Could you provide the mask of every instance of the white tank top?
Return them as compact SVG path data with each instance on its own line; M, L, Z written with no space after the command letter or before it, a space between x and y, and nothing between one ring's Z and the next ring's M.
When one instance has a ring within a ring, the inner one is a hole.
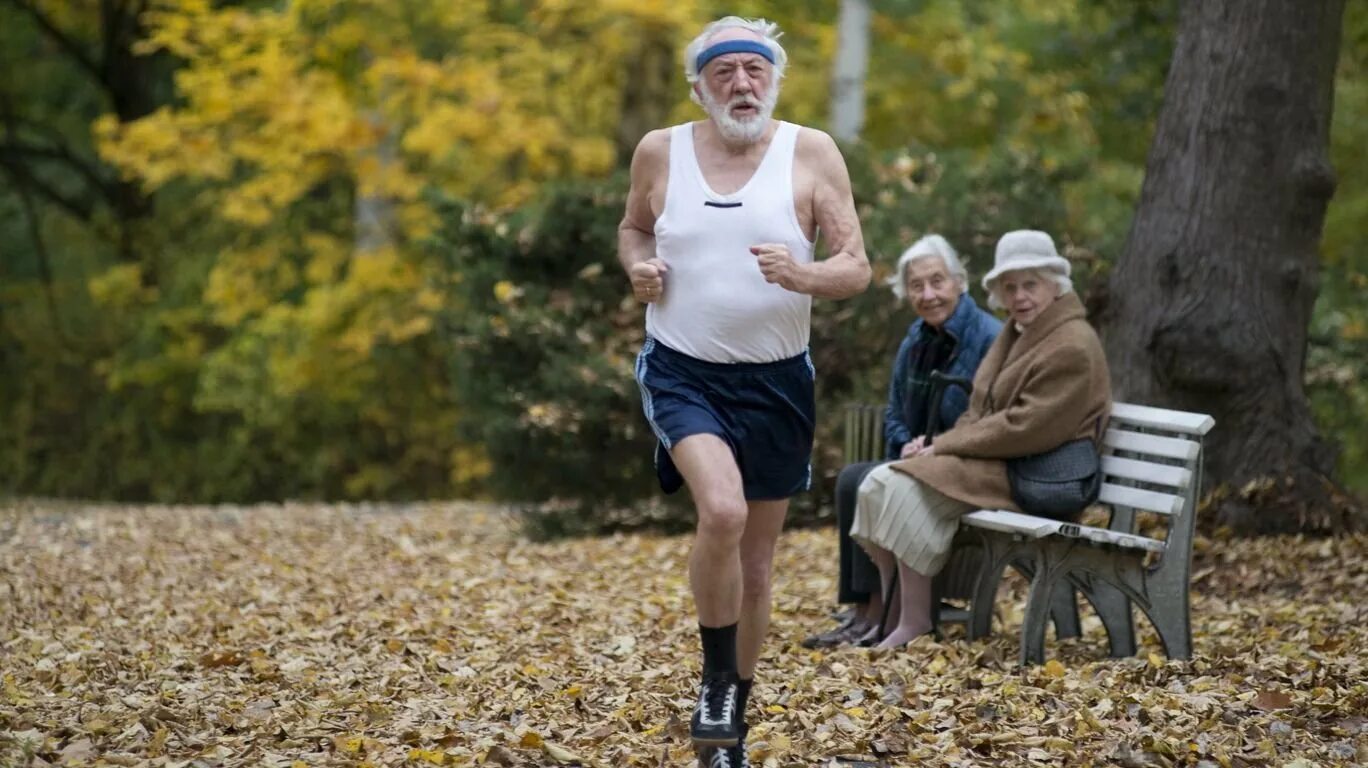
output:
M692 122L671 128L669 172L664 210L655 223L656 255L668 264L662 298L646 307L646 332L664 345L701 360L724 363L770 362L803 354L809 344L811 297L766 282L749 247L765 243L785 243L796 262L812 262L813 246L801 230L794 205L793 171L798 125L781 121L752 179L732 195L717 195L707 184L695 155Z

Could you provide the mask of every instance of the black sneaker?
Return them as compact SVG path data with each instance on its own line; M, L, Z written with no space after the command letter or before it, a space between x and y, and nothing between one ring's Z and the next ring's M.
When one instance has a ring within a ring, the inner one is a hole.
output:
M699 698L691 719L690 731L693 743L697 746L722 747L732 747L740 742L740 714L737 710L738 688L737 676L732 673L723 675L705 675L701 686Z
M698 768L752 768L743 742L729 747L703 747L698 754Z

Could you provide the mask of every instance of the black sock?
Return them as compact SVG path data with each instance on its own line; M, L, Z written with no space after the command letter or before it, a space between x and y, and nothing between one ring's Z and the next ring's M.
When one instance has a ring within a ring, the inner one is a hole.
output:
M754 679L738 679L738 691L737 710L740 714L742 722L742 728L743 736L749 727L745 724L748 699L753 685Z
M699 626L704 655L703 670L705 675L716 674L728 674L735 675L737 671L736 648L737 623L722 627L711 627Z

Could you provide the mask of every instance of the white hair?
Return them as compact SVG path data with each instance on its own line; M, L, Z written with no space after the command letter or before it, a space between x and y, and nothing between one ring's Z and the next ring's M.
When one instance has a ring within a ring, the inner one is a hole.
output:
M1035 267L1019 270L1012 270L1000 274L988 287L988 304L991 309L1007 309L1000 296L1000 287L1004 276L1013 272L1032 273L1038 277L1054 284L1057 288L1056 297L1057 298L1073 291L1073 286L1070 277L1058 269L1050 267Z
M951 276L960 283L961 295L969 290L969 280L967 271L955 250L943 236L931 234L923 237L917 241L902 254L898 260L894 275L889 278L888 283L896 297L901 300L906 298L906 275L911 263L925 258L940 257Z
M773 68L775 84L783 78L787 60L787 54L778 39L781 35L778 24L762 18L748 19L737 16L728 16L709 23L698 36L689 43L684 52L684 65L686 80L692 87L701 77L696 65L697 56L704 51L720 31L731 28L740 28L748 30L760 37L762 42L769 47L774 56ZM702 103L691 86L690 91L691 98L697 105Z

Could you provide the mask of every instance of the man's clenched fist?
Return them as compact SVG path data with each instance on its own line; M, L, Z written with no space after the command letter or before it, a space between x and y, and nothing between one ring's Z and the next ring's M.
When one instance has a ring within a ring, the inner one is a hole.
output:
M661 258L652 258L645 261L634 264L629 269L629 277L635 298L644 303L651 303L659 300L663 293L665 275L668 271L668 266Z
M800 292L799 283L801 275L801 267L793 258L787 246L780 244L768 243L750 246L750 250L757 258L757 262L761 272L767 282L777 284L788 290Z

